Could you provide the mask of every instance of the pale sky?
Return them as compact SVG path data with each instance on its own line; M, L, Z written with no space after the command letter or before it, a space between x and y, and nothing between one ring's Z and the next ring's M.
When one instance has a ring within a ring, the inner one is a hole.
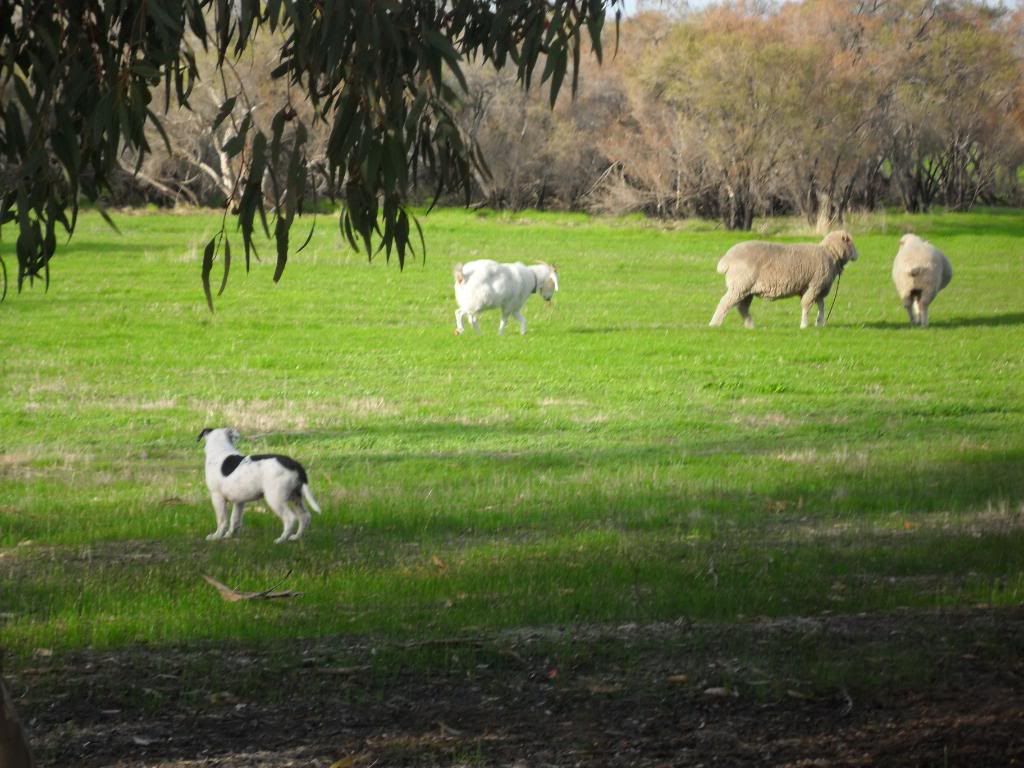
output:
M672 6L677 6L681 4L680 0L625 0L623 12L626 17L635 13L638 7L651 10L666 9ZM991 6L1002 6L1006 8L1013 8L1024 7L1024 0L984 0L985 4ZM688 0L687 4L692 9L700 9L722 0Z

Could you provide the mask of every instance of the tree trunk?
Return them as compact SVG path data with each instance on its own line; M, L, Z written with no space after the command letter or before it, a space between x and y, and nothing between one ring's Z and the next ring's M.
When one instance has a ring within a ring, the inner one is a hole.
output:
M30 751L25 731L17 715L6 687L0 678L0 768L34 768L35 764Z

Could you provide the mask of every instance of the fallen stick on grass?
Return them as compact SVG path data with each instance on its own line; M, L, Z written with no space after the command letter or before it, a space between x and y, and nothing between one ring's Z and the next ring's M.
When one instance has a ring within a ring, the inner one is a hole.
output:
M205 574L203 578L217 590L225 601L232 602L260 599L270 599L300 597L303 593L290 590L273 591L291 575L291 569L281 580L269 588L259 592L245 592L236 590Z

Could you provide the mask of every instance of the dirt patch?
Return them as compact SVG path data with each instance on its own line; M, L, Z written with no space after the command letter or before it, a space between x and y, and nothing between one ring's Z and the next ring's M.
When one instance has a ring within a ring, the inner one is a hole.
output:
M9 677L42 766L271 768L281 766L625 766L1024 766L1024 608L935 613L901 612L880 616L794 618L729 625L679 623L514 631L412 643L344 638L297 640L260 650L206 646L183 649L136 648L9 664ZM829 660L848 658L854 666L832 683L795 676L814 652Z

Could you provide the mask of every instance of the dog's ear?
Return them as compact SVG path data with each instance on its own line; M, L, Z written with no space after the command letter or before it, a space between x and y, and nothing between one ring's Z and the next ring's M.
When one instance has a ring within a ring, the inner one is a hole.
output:
M210 428L204 428L199 434L197 438L197 442L199 442L207 435L214 430Z
M235 445L241 437L239 432L231 427L227 432L228 438L232 445Z

